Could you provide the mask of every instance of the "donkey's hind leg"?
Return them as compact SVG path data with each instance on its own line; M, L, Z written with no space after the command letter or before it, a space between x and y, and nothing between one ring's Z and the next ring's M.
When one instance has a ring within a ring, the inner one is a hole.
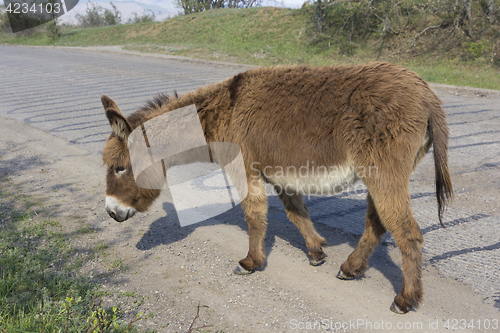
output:
M247 257L239 261L239 265L235 268L234 273L242 275L252 273L257 268L262 268L266 258L264 246L264 242L267 226L267 196L265 192L265 187L263 181L259 179L248 183L248 194L244 200L241 203L245 216L247 222L249 238L249 251Z
M374 205L371 195L369 193L367 197L368 207L365 222L365 229L363 234L355 249L348 258L341 266L341 268L337 276L339 279L350 280L363 273L364 270L368 267L367 263L369 257L377 246L386 230L381 223L380 219Z
M393 312L403 314L409 312L412 306L417 307L422 300L423 295L422 276L422 255L423 235L413 215L410 202L410 197L408 189L408 183L402 181L391 184L386 179L382 179L379 183L375 185L365 181L372 196L374 205L384 227L393 235L402 255L403 267L402 266L403 276L402 290L395 298L391 308Z
M313 266L317 266L324 262L326 256L321 247L327 245L326 240L318 234L314 227L312 222L311 222L307 208L303 202L303 198L301 194L288 195L281 189L276 189L285 208L289 220L296 225L299 230L306 241L306 245L309 251L310 263Z

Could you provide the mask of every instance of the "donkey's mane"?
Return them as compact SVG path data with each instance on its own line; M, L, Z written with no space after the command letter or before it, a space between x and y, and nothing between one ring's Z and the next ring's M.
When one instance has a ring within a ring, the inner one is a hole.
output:
M185 94L179 96L175 90L173 96L170 96L164 93L160 93L147 102L140 108L126 118L131 126L132 130L148 120L160 115L166 112L192 104L199 104L201 109L202 107L207 100L210 100L216 97L223 98L223 96L219 96L222 89L228 86L234 79L231 77L222 82L198 88Z
M136 111L127 117L127 119L133 129L139 126L143 123L155 113L164 106L168 104L173 98L176 99L178 98L178 94L175 90L173 97L170 96L165 93L161 93L155 96L150 100L148 101Z
M145 103L138 111L147 111L151 109L157 109L168 103L171 97L164 93L161 93L155 96L150 100ZM175 98L179 97L178 96L177 92L174 92L174 93Z

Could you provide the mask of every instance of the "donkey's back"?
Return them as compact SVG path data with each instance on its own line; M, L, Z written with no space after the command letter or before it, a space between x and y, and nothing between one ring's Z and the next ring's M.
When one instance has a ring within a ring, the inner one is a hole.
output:
M425 138L429 117L433 113L444 119L444 114L439 100L424 81L414 73L404 68L386 63L376 63L371 65L328 67L289 66L254 69L240 74L226 81L217 91L218 96L197 104L202 119L217 116L217 123L211 125L219 131L211 135L215 141L230 141L248 147L261 163L264 159L272 165L303 166L305 161L314 159L317 164L334 165L350 160L358 164L364 164L379 150L398 145L398 141L413 140L421 144ZM264 140L268 141L265 145L260 142Z

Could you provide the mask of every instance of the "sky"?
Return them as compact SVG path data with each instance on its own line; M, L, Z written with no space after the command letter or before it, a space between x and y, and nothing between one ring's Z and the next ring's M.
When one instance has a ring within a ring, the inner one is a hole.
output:
M180 11L180 9L175 7L174 0L111 0L115 4L122 15L123 20L126 21L134 13L143 14L145 10L153 10L159 20L165 19L169 16L171 17L177 15ZM270 6L292 8L300 8L305 0L263 0L263 6ZM82 14L85 12L88 0L79 0L78 5L68 13L61 17L62 21L74 22L74 16L78 13ZM94 0L92 1L102 7L111 9L110 0Z

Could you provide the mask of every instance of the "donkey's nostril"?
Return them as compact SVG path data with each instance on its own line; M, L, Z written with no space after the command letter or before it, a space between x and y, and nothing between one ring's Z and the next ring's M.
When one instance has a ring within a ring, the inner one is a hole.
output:
M111 218L112 217L114 220L116 217L116 215L114 211L110 210L108 212Z

